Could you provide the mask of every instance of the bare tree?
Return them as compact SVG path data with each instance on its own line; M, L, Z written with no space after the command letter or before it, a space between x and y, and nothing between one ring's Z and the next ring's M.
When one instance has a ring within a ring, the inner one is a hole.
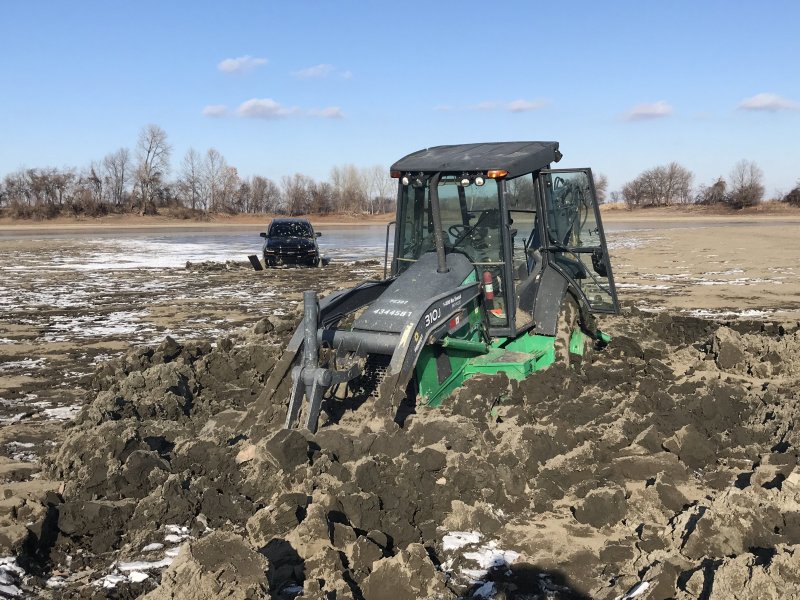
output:
M139 193L139 214L154 214L155 210L157 191L170 169L171 146L167 143L167 133L157 125L149 124L141 130L137 143L137 154L138 162L136 172L136 181Z
M730 174L728 180L730 187L730 191L728 197L728 203L735 208L742 208L755 205L761 202L763 198L765 190L763 183L763 172L756 162L743 159L736 164Z
M798 180L796 186L787 194L781 200L793 206L800 206L800 180Z
M181 166L181 170L178 182L178 190L184 205L194 210L201 208L206 211L207 207L203 204L202 189L202 172L203 166L201 157L197 151L190 147L184 156Z
M332 211L334 200L334 194L332 185L327 182L316 182L312 181L308 187L309 205L309 212L316 214L327 214Z
M121 207L127 198L126 189L131 177L131 171L132 169L129 150L126 148L121 148L103 158L102 168L109 198L111 203L117 208Z
M726 202L726 190L727 186L725 180L720 176L712 185L708 186L702 185L699 190L697 195L696 202L699 204L710 205L720 204Z
M215 212L219 211L222 204L222 195L224 172L227 167L224 157L214 148L210 148L206 154L203 166L203 174L205 197L204 204L210 212Z
M361 213L368 209L368 186L367 179L355 165L346 165L342 167L332 167L330 180L334 190L336 210L340 212Z
M365 170L365 178L368 183L369 212L373 214L386 211L387 207L391 205L394 199L393 192L396 190L397 182L389 176L389 172L386 168L380 165L375 165Z
M674 162L668 165L656 167L645 171L623 187L622 192L623 197L628 207L661 206L691 202L691 186L694 173Z
M221 185L219 199L219 206L218 210L226 212L236 212L237 195L240 187L240 181L237 170L235 167L226 164L221 174Z
M276 212L280 206L281 198L281 193L279 187L271 180L267 178L259 176L254 176L251 180L251 188L252 200L251 204L253 212L260 213Z
M296 173L291 176L284 176L281 181L283 192L283 210L290 215L304 214L308 212L310 207L310 196L309 189L313 182L311 178L302 174Z
M598 204L603 204L606 200L607 196L608 184L608 180L607 176L603 174L598 173L594 175L594 181L595 191L597 198Z

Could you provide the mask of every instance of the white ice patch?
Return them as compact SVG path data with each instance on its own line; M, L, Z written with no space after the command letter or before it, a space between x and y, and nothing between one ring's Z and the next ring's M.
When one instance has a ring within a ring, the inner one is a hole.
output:
M466 532L460 531L453 531L443 536L442 545L444 551L450 551L457 550L469 544L476 544L480 542L482 536L479 532L473 531Z
M642 581L633 586L630 590L623 595L617 597L616 600L631 600L642 595L646 591L650 588L650 583L646 581Z
M0 363L0 373L16 371L28 371L43 368L46 359L42 358L37 359L26 359L15 361L11 361Z
M0 423L16 423L21 421L25 417L30 413L20 413L5 417L0 417Z
M125 572L136 571L145 571L153 569L162 569L169 566L172 562L172 557L167 557L156 561L143 561L145 560L118 563L117 568L121 571Z
M79 405L72 405L68 406L64 406L46 409L41 412L47 419L56 420L73 420L79 413L82 407Z
M497 591L496 586L494 582L486 582L472 592L472 597L477 598L481 598L488 599L493 598Z
M758 318L765 317L775 312L774 310L744 309L739 311L727 310L696 309L694 310L686 310L682 311L694 317L703 318Z
M655 290L665 290L672 289L672 286L661 284L647 284L625 283L617 283L616 286L617 288L626 289Z
M179 543L188 538L191 537L189 528L185 526L175 525L166 525L164 529L167 533L164 538L165 542L172 543Z
M47 342L62 341L70 341L76 338L83 338L116 336L127 337L135 333L152 332L154 328L139 322L141 314L136 312L128 311L118 311L103 315L86 315L71 317L63 317L49 324L43 338Z
M50 589L54 589L66 587L67 583L63 577L57 576L52 576L45 581L45 586Z
M2 557L0 560L0 597L9 598L19 598L24 597L20 587L21 579L25 574L25 571L18 565L15 557Z
M164 548L164 544L155 542L157 543L153 543L149 544L142 548L142 552L151 552L163 549Z
M132 571L128 576L130 581L134 583L139 583L149 578L148 574L138 571Z
M127 575L113 573L107 575L96 581L92 583L99 587L106 589L111 589L116 588L117 585L121 583L126 583L129 581Z
M6 444L7 451L11 458L14 460L22 462L38 462L38 457L36 453L31 450L35 447L35 443L13 441Z
M472 552L466 552L462 555L465 559L473 561L477 563L480 569L472 571L481 577L485 576L489 570L512 564L519 558L520 554L512 550L505 550L498 548L498 541L490 541Z

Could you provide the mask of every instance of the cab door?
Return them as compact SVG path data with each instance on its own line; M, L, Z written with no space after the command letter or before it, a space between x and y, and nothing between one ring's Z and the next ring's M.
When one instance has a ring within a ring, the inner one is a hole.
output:
M543 205L541 209L545 217L542 224L544 230L542 245L550 265L554 266L570 279L580 291L593 312L604 313L618 313L618 304L615 286L591 170L587 168L542 170L537 181Z

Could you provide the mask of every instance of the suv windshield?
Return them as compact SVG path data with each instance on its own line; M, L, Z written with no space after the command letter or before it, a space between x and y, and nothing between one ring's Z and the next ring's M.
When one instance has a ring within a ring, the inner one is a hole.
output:
M440 180L438 190L444 243L447 250L464 252L475 265L493 265L502 264L502 244L500 236L500 214L497 181L489 179L481 187L472 182L466 186L461 186L461 176L443 175ZM429 178L422 185L416 186L412 183L402 187L401 210L402 220L399 224L401 245L398 255L398 266L401 271L425 253L435 250L433 218L431 212L429 192Z
M298 222L279 222L272 224L269 230L269 237L296 237L309 238L313 237L312 229L308 223Z

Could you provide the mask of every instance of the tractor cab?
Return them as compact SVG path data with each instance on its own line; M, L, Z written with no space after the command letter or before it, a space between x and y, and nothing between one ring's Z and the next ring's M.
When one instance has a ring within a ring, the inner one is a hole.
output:
M469 377L500 372L518 381L557 362L567 365L591 343L601 346L610 339L595 327L594 313L616 313L617 299L591 171L587 169L550 169L561 157L557 142L516 142L439 146L415 152L394 163L390 174L399 180L393 255L390 272L382 281L367 281L353 288L336 292L318 301L315 291L304 293L304 316L266 385L274 394L291 371L292 384L285 427L296 427L304 410L306 427L315 432L325 400L331 408L348 400L354 407L374 394L381 404L396 410L398 423L403 423L402 407L437 406Z
M568 288L586 313L617 313L617 299L590 169L550 169L550 163L561 159L557 142L518 142L436 147L409 155L392 165L392 175L400 180L392 273L398 276L428 252L448 254L463 254L473 266L484 291L483 297L490 336L514 336L526 330L552 335L560 302L553 305L553 296L562 297Z

